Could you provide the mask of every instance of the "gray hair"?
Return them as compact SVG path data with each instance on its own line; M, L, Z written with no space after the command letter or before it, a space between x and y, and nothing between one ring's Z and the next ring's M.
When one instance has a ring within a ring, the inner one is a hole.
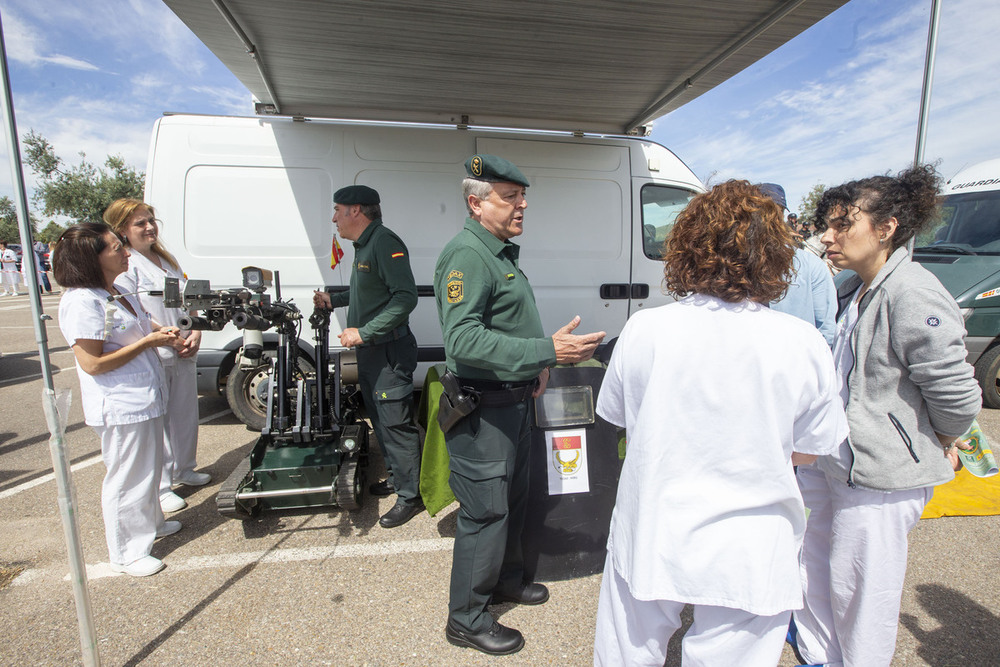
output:
M463 179L462 186L463 192L463 196L469 215L473 215L468 203L468 196L473 195L480 199L487 199L493 190L493 183L482 181L468 177Z
M371 221L373 221L382 217L381 209L379 204L362 204L360 207L360 212Z

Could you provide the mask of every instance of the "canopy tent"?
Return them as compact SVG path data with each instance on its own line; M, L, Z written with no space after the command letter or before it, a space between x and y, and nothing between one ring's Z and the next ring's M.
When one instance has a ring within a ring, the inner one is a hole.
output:
M258 112L293 116L478 125L620 134L644 134L650 121L685 104L743 70L845 4L846 0L649 0L625 3L600 0L508 0L491 4L455 0L415 3L408 0L282 0L163 0L259 100Z

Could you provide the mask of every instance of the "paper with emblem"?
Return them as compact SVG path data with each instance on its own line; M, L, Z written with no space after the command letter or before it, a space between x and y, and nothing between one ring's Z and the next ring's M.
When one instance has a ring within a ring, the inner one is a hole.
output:
M586 429L567 429L569 430L546 431L548 486L549 495L557 495L589 492L589 472L587 464Z

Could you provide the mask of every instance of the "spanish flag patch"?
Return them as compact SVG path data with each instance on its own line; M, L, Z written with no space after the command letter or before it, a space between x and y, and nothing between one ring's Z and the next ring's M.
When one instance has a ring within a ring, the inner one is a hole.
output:
M392 254L391 253L391 258L397 258L404 257L404 253L402 252L397 252Z

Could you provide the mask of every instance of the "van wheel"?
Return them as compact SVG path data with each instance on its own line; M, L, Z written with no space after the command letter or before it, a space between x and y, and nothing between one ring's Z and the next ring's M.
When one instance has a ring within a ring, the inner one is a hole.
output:
M228 377L225 388L226 398L235 416L252 430L259 431L265 427L267 403L270 390L269 363L265 362L253 368L243 369L238 364L234 366ZM310 361L300 354L298 358L298 367L289 384L294 387L298 379L309 373L314 372L314 368ZM264 354L270 358L274 357L276 349L265 349Z
M975 364L975 376L981 387L984 407L996 409L1000 408L1000 343L988 349Z

